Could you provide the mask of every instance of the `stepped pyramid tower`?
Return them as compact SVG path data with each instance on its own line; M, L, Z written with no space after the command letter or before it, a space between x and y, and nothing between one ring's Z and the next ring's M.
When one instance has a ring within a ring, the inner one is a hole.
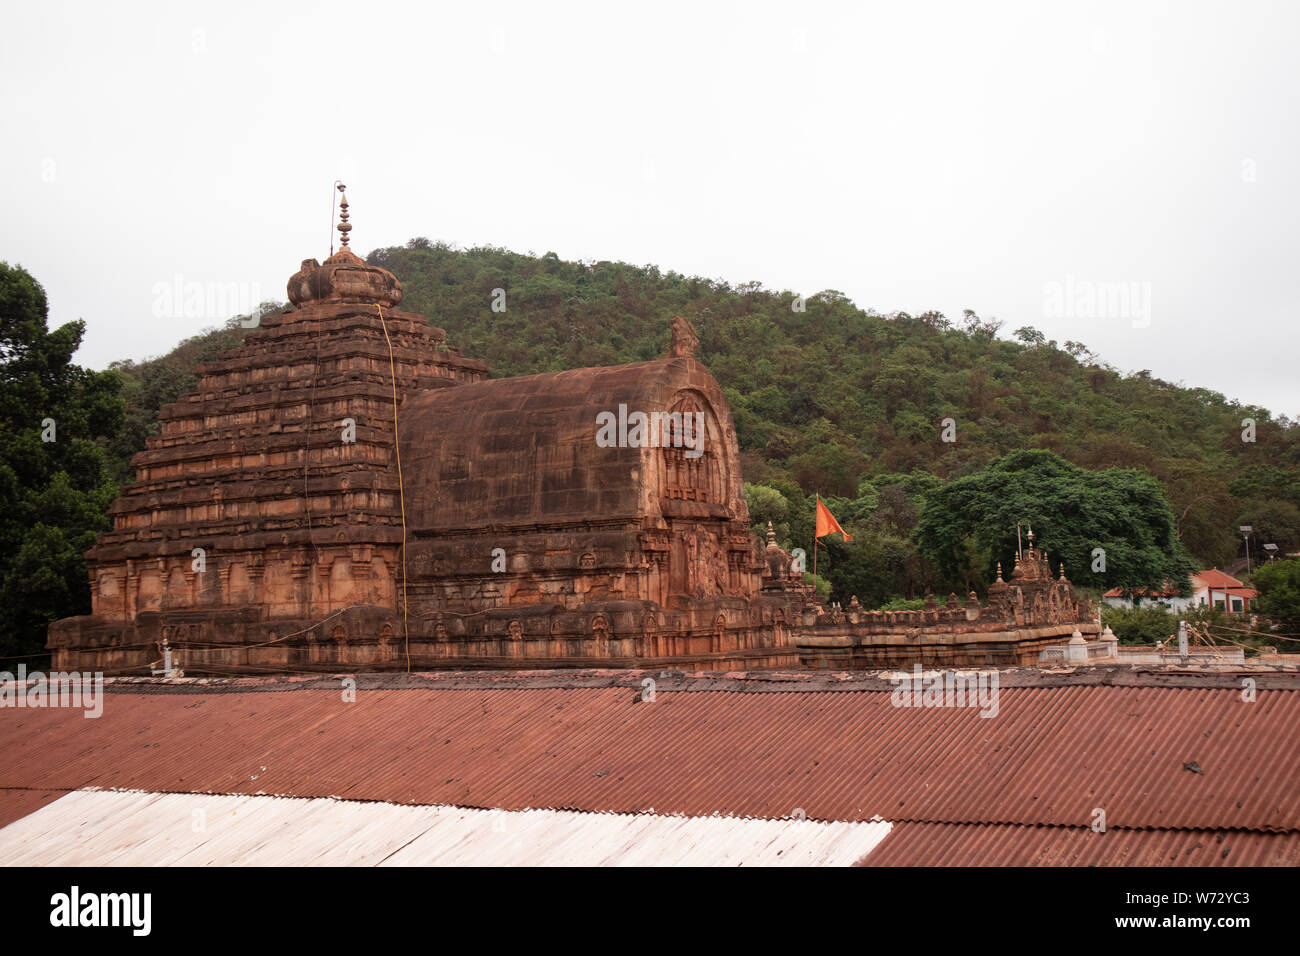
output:
M379 616L398 599L402 537L399 478L393 461L395 409L409 394L477 382L487 376L486 364L462 356L423 316L399 310L402 288L391 272L369 265L349 249L348 199L343 194L340 250L325 261L306 260L287 284L291 309L263 318L238 347L199 367L197 390L160 410L161 431L133 461L137 479L110 508L113 526L88 554L93 614L54 623L49 644L74 667L83 656L101 670L134 670L158 658L160 642L231 647L276 640L259 655L263 667L291 660L285 635L349 608ZM213 654L235 665L249 663L247 653Z

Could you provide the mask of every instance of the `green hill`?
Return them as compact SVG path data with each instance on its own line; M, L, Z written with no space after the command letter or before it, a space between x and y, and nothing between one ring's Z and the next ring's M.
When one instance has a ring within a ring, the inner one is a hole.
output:
M1028 327L999 339L1000 324L969 312L955 321L938 313L882 315L859 307L831 289L800 303L792 292L726 283L616 262L568 262L551 253L538 257L490 247L460 250L418 238L404 246L375 250L367 260L395 272L404 286L403 308L426 314L465 354L486 360L494 377L638 361L664 355L672 315L686 315L701 333L699 356L723 386L735 416L752 510L759 525L772 518L784 543L809 547L813 492L822 494L857 539L852 547L831 544L831 578L838 599L859 592L865 602L963 584L917 552L914 535L928 494L947 480L979 472L1000 456L1030 448L1049 451L1084 469L1137 468L1157 478L1172 509L1176 535L1196 565L1225 565L1242 551L1237 525L1247 523L1284 550L1300 550L1300 428L1259 408L1239 405L1212 391L1173 385L1143 372L1124 376L1075 342L1057 343ZM158 406L192 385L194 362L238 340L240 329L234 325L187 341L167 356L141 363L114 363L126 382L128 428L114 447L120 466L143 440ZM505 312L491 310L496 289L505 289ZM1255 441L1243 441L1243 419L1255 421ZM943 442L944 419L951 419L956 441Z

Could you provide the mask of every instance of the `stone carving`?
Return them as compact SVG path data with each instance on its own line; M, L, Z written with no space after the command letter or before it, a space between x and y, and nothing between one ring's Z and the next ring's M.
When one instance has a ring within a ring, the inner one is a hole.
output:
M684 358L693 358L700 340L692 324L683 317L679 316L673 319L671 337L669 349L667 354L669 359Z

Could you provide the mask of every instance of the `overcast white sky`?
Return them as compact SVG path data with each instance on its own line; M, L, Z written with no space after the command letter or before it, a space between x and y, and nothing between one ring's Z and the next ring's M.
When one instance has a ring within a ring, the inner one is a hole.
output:
M78 361L91 367L157 354L225 315L158 315L160 283L233 283L278 300L303 257L325 258L332 181L347 182L358 252L419 237L587 259L613 259L810 294L831 287L878 311L940 309L956 320L964 307L1056 338L1080 340L1122 371L1141 369L1300 418L1298 303L1300 299L1300 3L918 3L389 4L367 3L37 3L8 6L0 39L0 259L26 266L47 288L53 325L81 316L89 327ZM1106 293L1135 291L1128 313Z

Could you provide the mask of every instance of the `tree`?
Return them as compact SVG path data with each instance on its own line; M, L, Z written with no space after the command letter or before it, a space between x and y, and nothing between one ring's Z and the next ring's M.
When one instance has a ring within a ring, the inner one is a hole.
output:
M1015 337L1027 345L1033 347L1042 347L1046 342L1046 336L1040 331L1031 326L1025 326L1014 330Z
M26 270L0 262L0 656L41 654L48 624L57 618L90 612L90 594L83 553L93 545L97 534L111 526L106 511L119 490L105 444L122 426L123 408L117 373L87 371L70 362L84 334L84 323L78 320L49 331L46 292Z
M1264 557L1260 546L1265 543L1275 543L1281 553L1290 553L1300 547L1300 509L1288 501L1251 499L1247 501L1243 509L1230 524L1230 530L1235 532L1241 525L1249 525L1253 527L1251 547L1252 560ZM1245 548L1241 536L1236 534L1233 549L1240 554L1244 554Z
M966 333L974 339L990 342L996 338L997 332L1001 329L1002 322L994 318L984 322L973 309L964 309L962 327Z
M1150 645L1167 640L1177 634L1180 619L1161 606L1152 607L1118 608L1103 606L1102 619L1104 625L1110 627L1121 644Z
M766 541L766 530L768 522L772 524L779 542L789 540L790 530L788 520L790 509L789 502L779 490L760 484L744 482L743 489L751 520L751 529L762 541Z
M831 598L847 604L852 596L857 596L862 606L869 609L878 607L889 600L904 595L911 597L918 591L919 561L912 541L892 535L871 532L855 535L853 542L845 543L832 536L821 542L825 560L819 571L831 584Z
M1063 349L1080 363L1084 365L1089 365L1094 363L1096 359L1096 355L1087 346L1080 342L1068 340L1064 343Z
M1008 569L1016 551L1016 522L1033 526L1037 544L1048 551L1054 568L1062 560L1073 582L1104 589L1117 586L1127 590L1161 587L1166 581L1189 588L1189 575L1196 567L1176 537L1174 516L1158 482L1148 473L1134 469L1086 471L1045 450L1026 450L1004 456L977 473L952 481L928 495L916 534L921 553L935 563L949 584L966 583L974 562L986 554L985 579L993 572L992 562L1001 560Z
M1259 593L1251 609L1280 625L1292 633L1300 631L1300 559L1265 562L1252 573L1252 583Z

